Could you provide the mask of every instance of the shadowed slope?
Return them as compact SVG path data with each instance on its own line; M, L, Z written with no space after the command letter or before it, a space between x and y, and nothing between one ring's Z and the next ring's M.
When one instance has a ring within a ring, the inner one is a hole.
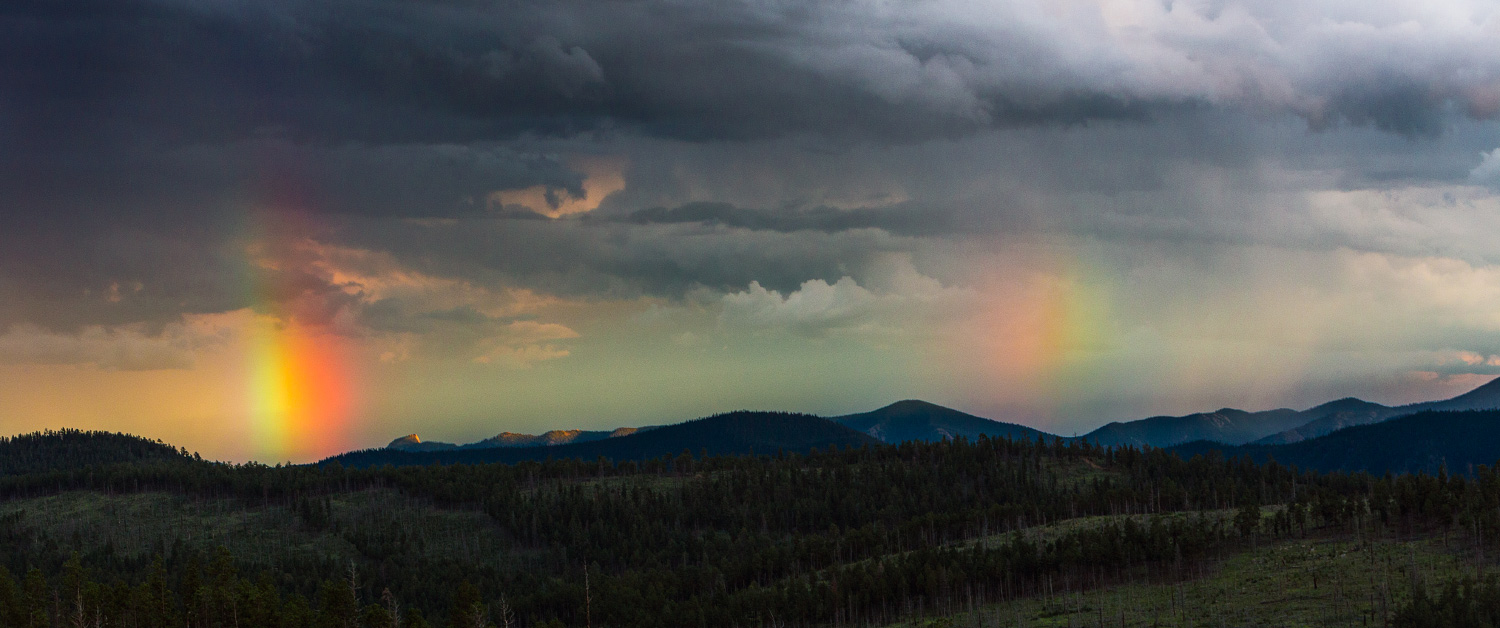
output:
M1192 441L1203 440L1233 444L1240 444L1305 424L1308 419L1304 414L1290 409L1281 409L1259 412L1250 412L1228 408L1213 412L1192 414L1178 417L1161 416L1127 422L1112 422L1079 438L1107 446L1123 445L1164 447Z
M1247 456L1259 462L1273 458L1279 463L1323 471L1367 471L1372 473L1435 472L1445 465L1454 473L1466 473L1471 465L1494 465L1500 458L1500 410L1478 411L1426 411L1374 424L1347 428L1316 438L1292 444L1228 446L1206 442L1189 443L1171 449L1185 457L1217 451L1226 456Z
M1399 411L1394 408L1350 397L1327 403L1305 411L1303 415L1318 416L1303 425L1256 440L1253 444L1280 444L1293 443L1325 435L1347 427L1376 423L1400 415Z

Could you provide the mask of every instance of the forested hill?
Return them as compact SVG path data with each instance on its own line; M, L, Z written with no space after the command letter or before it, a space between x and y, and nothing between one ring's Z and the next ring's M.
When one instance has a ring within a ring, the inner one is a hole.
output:
M909 441L925 441L932 442L962 437L972 439L983 436L1033 440L1051 436L1033 428L991 420L920 400L904 400L870 412L834 417L832 421L865 433L887 443L897 443Z
M673 456L616 464L568 459L514 464L385 467L236 465L197 463L116 465L74 473L0 477L0 627L42 628L86 626L291 628L408 628L741 626L838 627L1064 625L1048 619L1082 606L1082 594L1118 585L1182 584L1183 578L1212 573L1238 553L1298 542L1297 555L1334 557L1375 540L1434 531L1465 545L1500 538L1500 475L1481 469L1474 478L1403 475L1388 478L1315 473L1239 460L1181 459L1164 450L1104 449L1085 443L980 438L818 451L807 455L709 457ZM1359 600L1395 608L1401 592L1324 575L1317 604ZM725 432L802 421L804 416L738 412L665 429ZM1042 615L949 619L989 604L1029 599L1050 605ZM1255 599L1254 612L1231 625L1362 625L1357 621L1293 623L1269 614L1286 596ZM1127 625L1150 626L1157 620L1138 612ZM1302 548L1322 538L1335 545L1323 552ZM1337 565L1385 564L1362 556Z
M389 464L397 466L466 463L510 463L572 458L592 461L600 457L616 461L642 460L677 455L686 450L698 455L704 451L713 456L804 452L836 446L842 448L879 444L878 440L860 432L816 416L794 413L741 411L723 414L603 440L550 446L475 449L419 452L375 449L346 453L325 460L321 464L338 463L347 467L368 467Z
M130 435L110 432L65 429L26 434L13 437L0 437L0 475L11 475L65 471L117 464L159 461L181 461L194 459L187 452L161 442Z
M1321 437L1284 445L1255 445L1231 446L1201 441L1170 448L1184 458L1216 451L1231 457L1247 457L1261 463L1273 458L1279 463L1326 471L1367 471L1375 474L1415 472L1435 473L1445 465L1453 473L1467 473L1473 465L1495 465L1500 456L1500 411L1427 411L1374 424L1346 428Z

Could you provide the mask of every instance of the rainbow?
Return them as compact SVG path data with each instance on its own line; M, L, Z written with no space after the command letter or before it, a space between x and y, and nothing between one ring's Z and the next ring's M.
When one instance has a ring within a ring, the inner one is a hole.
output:
M347 432L354 410L354 398L344 341L330 334L271 323L259 324L253 343L250 387L256 451L263 457L274 459L326 455L348 448Z
M357 409L351 340L309 314L317 296L294 284L296 276L306 276L294 252L306 237L306 218L285 210L252 214L246 251L254 315L247 337L248 382L246 392L255 458L262 460L314 459L350 448L349 430Z

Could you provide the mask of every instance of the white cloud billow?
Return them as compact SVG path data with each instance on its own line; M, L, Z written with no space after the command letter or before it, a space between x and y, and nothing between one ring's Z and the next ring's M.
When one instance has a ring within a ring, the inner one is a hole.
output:
M867 284L879 288L878 292L861 285L848 275L831 284L819 278L803 282L798 289L784 295L780 291L768 289L755 280L743 291L726 294L721 298L720 322L726 326L756 329L780 329L807 336L820 336L835 332L852 332L870 334L887 334L896 330L914 331L913 326L927 325L945 316L962 315L975 298L973 291L963 288L943 286L940 282L917 271L907 256L893 256L873 263Z
M1394 96L1397 107L1430 109L1452 101L1474 117L1489 118L1500 112L1500 48L1494 45L1499 19L1493 3L1396 1L1357 3L1326 1L1233 2L1134 0L1094 2L980 2L957 0L916 3L866 2L818 3L812 11L821 19L793 19L809 10L801 3L780 3L787 16L768 9L761 16L775 15L780 26L794 29L785 40L767 45L795 62L894 102L920 104L961 118L984 117L987 102L1040 106L1072 94L1094 94L1132 100L1192 101L1290 110L1320 125L1337 115L1399 128L1402 122L1380 116L1408 114L1374 102Z

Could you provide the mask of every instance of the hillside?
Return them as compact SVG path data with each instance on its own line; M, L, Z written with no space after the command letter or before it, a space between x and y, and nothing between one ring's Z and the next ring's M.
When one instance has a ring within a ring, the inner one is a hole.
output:
M1095 443L1111 446L1119 445L1169 447L1201 440L1231 445L1292 443L1318 437L1347 427L1376 423L1400 416L1426 411L1500 409L1500 377L1469 392L1450 399L1390 407L1350 397L1330 402L1302 411L1283 409L1255 412L1226 408L1215 412L1190 414L1185 416L1161 416L1131 421L1110 423L1081 437Z
M517 465L430 465L401 467L128 464L92 468L86 473L0 476L0 626L201 626L390 628L396 616L404 628L609 626L619 628L670 626L933 626L1198 625L1228 618L1235 625L1355 625L1373 609L1403 611L1412 599L1409 577L1420 574L1435 586L1484 567L1463 550L1500 537L1500 518L1463 518L1500 498L1500 476L1489 472L1473 479L1409 475L1357 479L1220 459L1183 460L1164 450L1105 450L1081 441L1042 442L1001 438L878 445L798 456L668 457L619 464L570 458ZM808 416L744 412L665 427L658 432L708 431L720 435L784 424L804 434ZM648 434L538 449L577 448ZM869 437L826 421L838 433Z
M1256 444L1274 445L1299 442L1353 426L1372 424L1398 416L1430 410L1500 409L1500 378L1455 398L1394 407L1348 397L1300 411L1287 409L1252 412L1229 408L1180 416L1159 416L1130 421L1112 422L1078 438L1101 445L1170 447L1201 440L1231 445ZM1022 425L996 421L919 400L903 400L869 412L832 417L828 419L887 443L915 441L933 442L951 438L1004 437L1016 439L1053 438L1050 434ZM659 426L612 430L554 430L538 435L503 432L496 436L469 444L422 441L415 433L394 440L386 446L387 450L412 453L497 448L553 447L619 438ZM519 457L499 457L494 460L536 459L539 454L525 454ZM689 445L695 452L701 446Z
M322 464L336 462L347 467L364 467L388 464L397 465L508 463L569 458L592 460L601 457L615 461L638 460L677 455L686 450L698 455L705 450L711 456L805 452L815 448L852 447L875 444L879 441L862 433L816 416L791 413L740 411L598 440L547 446L478 448L419 452L382 449L346 453L326 459Z
M1427 402L1397 407L1396 410L1403 414L1432 410L1439 411L1479 410L1500 408L1500 377L1497 378L1469 392L1450 399Z
M1310 419L1303 413L1288 409L1254 412L1225 408L1214 412L1198 413L1182 416L1161 416L1126 422L1112 422L1080 437L1087 441L1107 446L1147 446L1162 447L1199 440L1236 444L1244 443L1305 424Z
M1327 403L1305 411L1304 415L1317 417L1302 425L1256 440L1253 444L1266 444L1270 445L1292 443L1322 436L1347 427L1377 423L1402 413L1397 409L1350 397Z
M436 451L456 449L460 446L452 443L437 441L423 441L418 434L413 433L393 440L387 445L386 449L405 451Z
M830 418L830 420L866 434L887 443L914 441L932 442L962 437L972 439L982 436L1032 440L1049 435L1029 427L995 421L919 400L904 400L873 411Z
M1474 465L1495 465L1500 458L1500 411L1492 410L1472 411L1426 411L1373 424L1346 428L1320 437L1290 444L1229 446L1205 442L1197 442L1171 448L1184 457L1216 451L1231 457L1248 457L1260 463L1273 458L1279 463L1323 471L1366 471L1376 474L1418 472L1435 473L1445 465L1453 473L1466 473Z
M131 435L98 431L65 430L39 432L11 437L0 437L0 475L9 475L85 469L118 464L166 461L186 461L194 459L184 451L163 443Z
M602 431L571 429L567 430L553 430L537 435L508 432L503 432L495 436L471 443L461 445L447 442L422 441L416 433L394 439L385 449L414 452L441 451L467 449L481 449L501 447L525 447L552 446L601 440L614 437L625 436L639 431L653 429L649 427L637 428L624 427L609 431Z

